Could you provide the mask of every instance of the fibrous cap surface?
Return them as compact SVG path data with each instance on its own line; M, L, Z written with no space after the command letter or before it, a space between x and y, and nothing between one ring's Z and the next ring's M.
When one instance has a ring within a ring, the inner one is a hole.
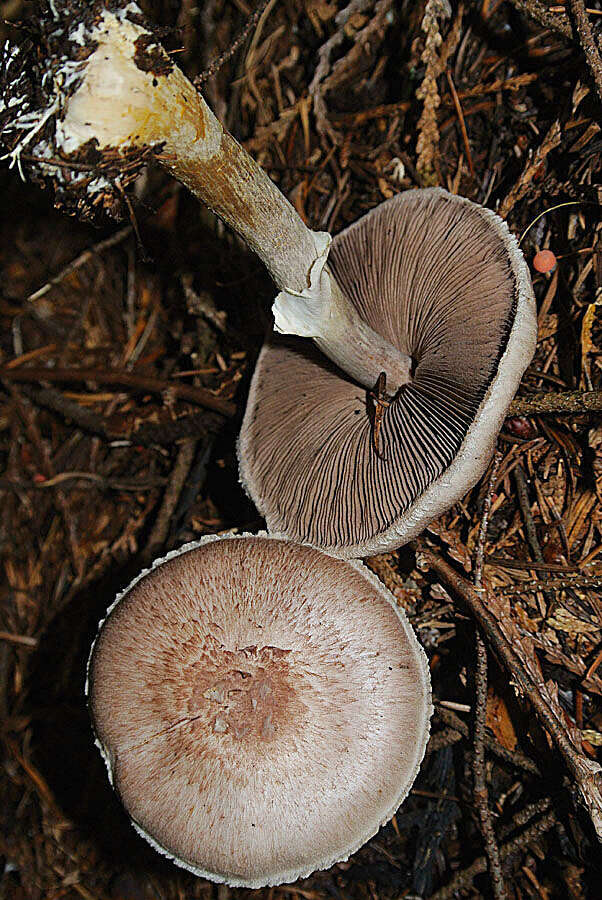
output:
M349 856L392 816L411 786L424 752L431 710L428 668L425 655L390 594L367 569L280 538L246 536L210 540L167 559L135 581L109 612L93 649L89 669L89 702L98 741L113 783L138 830L159 850L192 871L218 881L253 887L292 881Z

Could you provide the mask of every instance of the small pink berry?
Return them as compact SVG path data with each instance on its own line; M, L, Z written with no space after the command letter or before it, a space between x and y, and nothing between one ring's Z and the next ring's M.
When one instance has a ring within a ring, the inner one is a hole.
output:
M549 250L541 250L536 253L532 260L533 267L537 272L546 273L553 271L556 267L557 261L555 254Z

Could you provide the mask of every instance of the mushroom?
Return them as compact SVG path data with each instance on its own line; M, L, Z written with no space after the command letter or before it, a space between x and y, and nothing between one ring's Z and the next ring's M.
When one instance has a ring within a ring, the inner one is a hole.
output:
M408 383L388 394L388 371L368 396L350 379L301 342L272 335L261 352L253 378L238 447L242 483L267 521L268 529L351 558L391 550L407 542L469 490L487 468L503 418L535 349L536 309L527 264L505 223L490 210L440 189L406 191L385 202L335 237L329 259L333 275L366 323L413 361Z
M116 599L101 627L90 656L87 691L97 742L113 784L141 836L180 866L215 881L252 888L289 882L349 857L390 818L407 795L424 755L432 710L427 659L405 617L383 585L361 563L345 561L274 535L210 537L170 554L141 575Z
M204 100L157 41L136 3L123 0L89 3L85 0L48 0L46 16L31 26L40 30L34 52L21 51L7 43L0 57L0 139L5 144L10 165L53 183L61 199L83 212L120 205L124 190L152 155L235 231L264 262L280 292L274 302L275 325L279 331L313 338L322 351L359 382L371 388L384 365L391 384L398 386L408 380L410 360L366 324L337 283L327 263L331 235L308 229L292 206L254 160L221 125Z

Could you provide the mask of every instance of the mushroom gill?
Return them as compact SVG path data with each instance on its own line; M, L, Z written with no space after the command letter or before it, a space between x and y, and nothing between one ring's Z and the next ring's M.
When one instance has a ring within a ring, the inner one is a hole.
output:
M329 261L336 278L363 320L413 361L411 381L382 403L311 349L294 340L271 336L259 356L239 442L240 478L272 530L349 557L399 547L466 492L479 478L488 462L507 407L534 350L536 324L534 299L525 262L505 223L489 210L439 189L408 191L380 205L334 239Z

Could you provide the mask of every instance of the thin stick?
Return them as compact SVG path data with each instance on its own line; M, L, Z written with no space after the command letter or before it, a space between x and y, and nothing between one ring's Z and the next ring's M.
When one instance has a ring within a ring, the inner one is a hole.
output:
M92 472L80 471L66 471L39 482L30 482L23 479L16 480L0 478L0 490L11 490L17 492L28 490L44 490L59 487L67 482L74 481L84 482L77 487L88 487L129 492L136 492L152 490L162 486L165 482L163 478L148 479L142 480L113 478L102 476Z
M5 366L0 366L0 377L10 381L27 382L75 382L88 381L100 384L110 384L150 393L161 394L167 391L176 398L186 400L196 404L219 412L228 417L233 417L237 409L234 403L218 396L203 388L173 382L127 372L109 372L93 369L36 368L9 369Z
M524 522L528 542L536 562L541 563L545 562L531 511L526 475L522 467L519 463L514 469L514 473L518 499Z
M503 900L507 897L501 865L501 860L488 800L488 791L485 770L485 754L484 739L486 723L487 697L487 650L478 626L475 633L476 645L476 665L475 676L476 698L475 706L473 770L475 799L485 845L494 897L498 900ZM482 590L482 576L485 545L492 502L492 497L499 467L502 460L502 454L498 451L494 457L482 514L473 573L474 586L477 591Z
M493 754L503 761L533 775L541 777L541 773L536 763L519 751L511 751L502 746L490 733L484 732L484 744ZM435 709L435 713L438 718L455 731L459 732L463 738L468 739L470 735L469 726L451 710L445 708L438 704Z
M552 828L556 821L556 816L554 812L550 811L535 822L514 838L503 845L501 849L501 856L504 863L516 852L544 833ZM458 872L446 886L431 896L428 900L450 900L456 896L458 891L471 885L477 876L487 870L487 859L483 856L474 861L468 868Z
M538 571L547 572L557 572L565 574L574 573L580 573L583 562L579 566L568 564L564 565L548 563L539 563L531 560L523 562L516 560L505 559L496 555L492 554L485 561L485 565L511 570L526 571L533 569Z
M187 437L198 437L218 428L222 420L219 414L203 411L196 411L185 414L174 420L170 420L159 423L136 420L130 428L125 427L128 420L125 415L121 421L115 416L106 424L99 415L64 396L60 391L53 388L33 388L22 385L20 390L33 404L50 410L60 415L83 431L97 436L107 441L131 442L147 446L157 445L170 446Z
M527 397L516 398L511 405L508 416L525 416L543 414L574 413L597 412L602 411L602 391L568 391L564 392L556 392L540 393Z
M486 720L487 698L487 652L485 643L478 628L475 635L476 645L476 668L475 673L476 693L474 735L473 775L474 779L474 795L485 846L494 897L498 900L505 900L507 894L501 867L501 859L488 800L488 791L485 770L485 752L483 738Z
M454 105L457 115L460 127L468 164L471 176L475 178L475 172L470 147L464 116L459 97L453 81L450 70L446 69L446 74Z
M269 0L261 0L259 6L250 16L239 34L228 48L224 51L215 59L194 79L195 86L200 89L208 79L214 76L219 70L237 51L247 39L250 32L256 25L268 4Z
M527 162L519 178L499 207L498 213L502 218L506 219L513 208L529 191L534 177L549 154L553 150L561 143L562 135L560 123L557 119L550 127L540 145L535 151L533 155Z
M512 4L520 11L528 15L544 27L549 28L565 37L570 39L572 35L571 23L565 12L555 13L550 12L549 7L540 1L542 0L511 0Z
M193 462L197 444L197 440L189 438L183 441L180 447L175 464L171 472L161 505L147 543L142 554L143 560L150 562L159 552L163 548L169 529L172 517Z
M548 732L553 743L562 757L587 808L597 833L602 838L602 767L577 752L555 712L543 696L538 684L527 670L513 646L504 633L494 614L490 611L484 590L478 591L447 562L428 550L421 550L417 558L420 568L431 569L446 587L462 599L486 635L490 645L509 673L516 690L526 697L541 725Z
M602 589L602 577L590 576L585 575L581 576L578 575L567 578L526 584L515 585L501 590L500 595L504 597L517 596L542 592L544 589L548 592L557 592L587 588L598 590Z
M98 255L108 249L112 248L125 240L129 237L133 230L132 225L127 225L105 239L102 240L83 252L40 288L31 294L26 298L26 302L34 302L40 299L48 293L52 288L60 283L67 277L87 263L93 256Z
M491 469L487 492L483 505L483 509L475 557L473 575L473 581L476 589L479 590L482 584L482 575L485 545L486 541L489 519L491 511L493 494L497 476L503 455L500 451L496 451L492 464Z
M33 649L37 647L39 639L26 635L17 634L5 631L0 631L0 641L4 641Z
M579 41L583 50L589 67L593 76L599 98L602 100L602 59L594 35L592 27L587 14L583 0L568 0L569 5L574 21Z
M109 436L105 423L95 413L63 395L60 391L52 388L33 388L22 385L21 392L34 404L48 409L62 416L82 430L108 440Z

